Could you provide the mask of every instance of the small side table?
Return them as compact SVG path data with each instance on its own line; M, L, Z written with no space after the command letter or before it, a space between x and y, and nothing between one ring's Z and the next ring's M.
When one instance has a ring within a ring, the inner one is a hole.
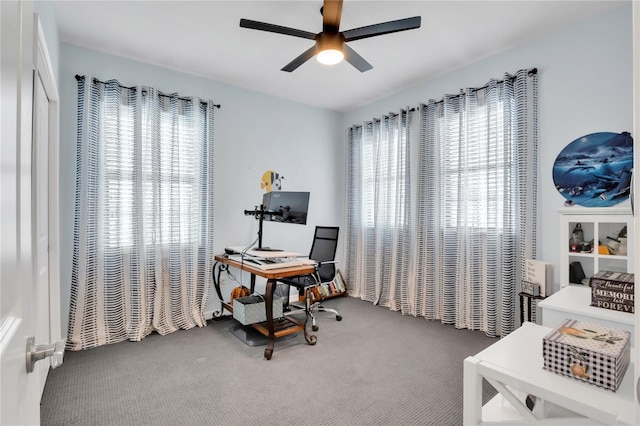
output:
M521 324L525 322L525 315L524 304L526 298L527 304L527 314L526 321L536 322L536 313L533 309L534 304L533 301L536 300L542 300L546 298L543 296L536 296L523 292L519 292L520 304L520 316ZM535 305L537 308L537 301Z

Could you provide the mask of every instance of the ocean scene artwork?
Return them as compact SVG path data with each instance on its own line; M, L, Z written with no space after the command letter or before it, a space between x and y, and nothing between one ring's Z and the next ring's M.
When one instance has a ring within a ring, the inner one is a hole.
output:
M606 207L615 205L629 198L633 166L633 139L629 132L616 133L606 132L587 134L575 140L566 146L560 153L556 159L553 168L553 180L556 188L568 201L564 204L571 205L575 204L587 207Z

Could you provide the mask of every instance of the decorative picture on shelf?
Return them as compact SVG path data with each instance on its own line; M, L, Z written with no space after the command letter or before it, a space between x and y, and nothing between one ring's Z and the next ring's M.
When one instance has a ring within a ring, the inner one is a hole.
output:
M563 149L556 159L553 168L553 180L557 190L567 199L566 205L576 204L586 207L606 207L615 205L627 199L630 193L633 164L633 139L629 132L616 133L606 132L599 132L586 135L574 140Z

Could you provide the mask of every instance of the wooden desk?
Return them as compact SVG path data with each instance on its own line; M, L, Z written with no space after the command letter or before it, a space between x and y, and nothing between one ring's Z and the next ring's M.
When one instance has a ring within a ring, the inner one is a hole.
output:
M222 271L226 271L230 267L251 273L251 291L254 291L256 275L267 279L265 295L266 322L251 325L257 330L268 338L268 343L263 356L268 360L272 358L276 338L303 330L305 338L308 344L312 345L316 343L317 339L315 335L308 335L306 324L289 317L284 317L274 321L273 316L273 297L278 279L283 278L314 273L315 269L313 265L305 265L267 270L263 270L257 267L230 259L226 254L215 256L215 262L213 268L213 281L215 289L222 305L221 310L216 314L220 316L225 309L233 314L233 306L229 303L225 302L222 296L220 288L220 275Z

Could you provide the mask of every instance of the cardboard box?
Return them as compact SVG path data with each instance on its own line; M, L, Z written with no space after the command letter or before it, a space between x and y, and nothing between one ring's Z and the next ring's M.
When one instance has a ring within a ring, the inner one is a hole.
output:
M623 312L635 313L634 292L634 274L608 271L600 271L590 278L591 296L591 306Z
M259 323L266 321L266 317L265 302L262 296L255 295L233 299L233 317L238 321L244 325ZM275 319L283 316L283 299L280 298L273 301L273 318Z
M560 326L553 330L544 337L543 342L544 369L616 392L630 363L630 333L627 331L604 327L600 325L567 319Z

